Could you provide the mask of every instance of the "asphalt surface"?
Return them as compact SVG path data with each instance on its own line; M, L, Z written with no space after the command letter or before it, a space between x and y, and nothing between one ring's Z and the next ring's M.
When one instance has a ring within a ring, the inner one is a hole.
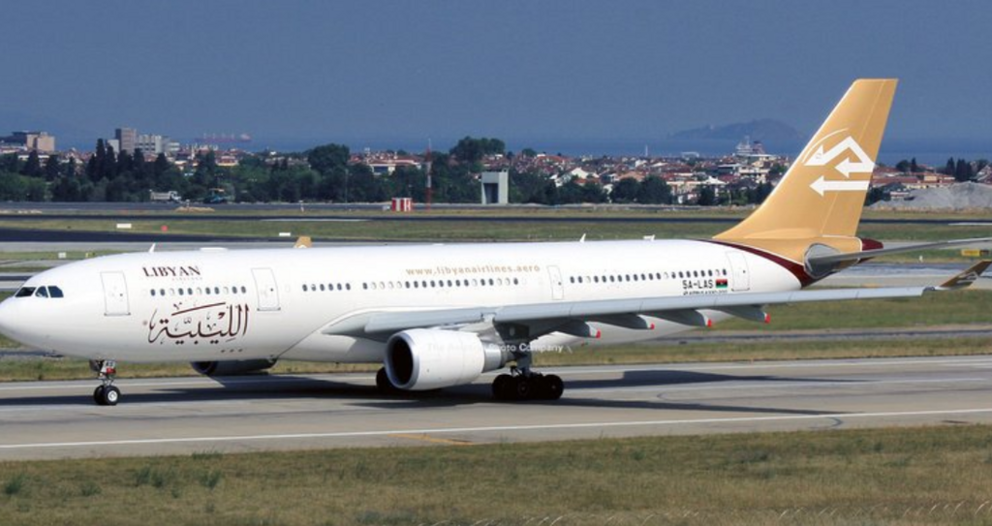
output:
M375 390L372 374L246 377L217 381L203 377L118 381L125 395L119 407L96 407L89 396L96 382L38 382L0 385L0 460L235 452L369 446L456 445L660 435L833 429L931 424L992 423L992 357L957 357L636 366L600 366L547 369L565 378L566 394L557 402L496 403L489 398L489 374L470 386L415 396L384 397Z

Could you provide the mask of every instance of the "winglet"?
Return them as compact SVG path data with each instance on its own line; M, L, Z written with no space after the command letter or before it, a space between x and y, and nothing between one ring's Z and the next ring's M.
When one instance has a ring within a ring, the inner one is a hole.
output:
M973 284L990 265L992 265L992 261L988 260L983 260L956 275L936 288L936 290L956 290L966 288Z
M294 245L294 248L312 248L312 240L310 236L300 236Z

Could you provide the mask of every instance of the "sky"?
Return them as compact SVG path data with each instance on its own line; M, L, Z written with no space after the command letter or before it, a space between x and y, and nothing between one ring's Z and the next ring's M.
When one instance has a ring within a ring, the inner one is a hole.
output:
M0 131L51 127L70 137L111 136L115 127L128 126L185 140L207 133L251 133L260 147L265 142L293 144L340 142L352 145L445 143L466 135L499 137L517 149L533 144L626 141L647 145L682 129L768 118L780 120L809 136L856 77L895 77L901 79L886 136L898 141L962 141L992 150L992 4L984 1L847 1L825 2L767 1L365 1L58 1L4 2L0 47L6 56L0 83Z

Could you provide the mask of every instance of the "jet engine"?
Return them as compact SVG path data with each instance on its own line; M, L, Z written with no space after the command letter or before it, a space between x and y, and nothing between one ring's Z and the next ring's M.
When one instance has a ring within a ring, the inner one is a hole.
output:
M232 376L248 374L266 370L275 365L276 360L264 359L255 359L253 360L215 361L210 361L192 362L191 365L196 372L200 374L212 377L217 376Z
M437 389L471 383L484 372L501 368L506 364L508 352L496 345L482 342L476 334L451 330L425 329L410 329L393 335L387 342L385 357L385 368L390 382L398 389L417 391Z

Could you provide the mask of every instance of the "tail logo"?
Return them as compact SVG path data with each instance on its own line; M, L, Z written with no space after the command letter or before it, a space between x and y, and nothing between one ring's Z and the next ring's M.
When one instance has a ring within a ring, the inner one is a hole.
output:
M803 162L803 166L814 167L822 167L827 166L834 160L846 152L850 152L857 159L852 161L849 155L832 167L846 179L850 179L852 173L871 173L874 168L874 162L853 137L847 136L827 151L823 143L830 137L847 130L839 130L821 139L813 152ZM828 180L822 175L809 186L822 197L827 192L864 192L869 188L870 180L857 181L843 180Z

